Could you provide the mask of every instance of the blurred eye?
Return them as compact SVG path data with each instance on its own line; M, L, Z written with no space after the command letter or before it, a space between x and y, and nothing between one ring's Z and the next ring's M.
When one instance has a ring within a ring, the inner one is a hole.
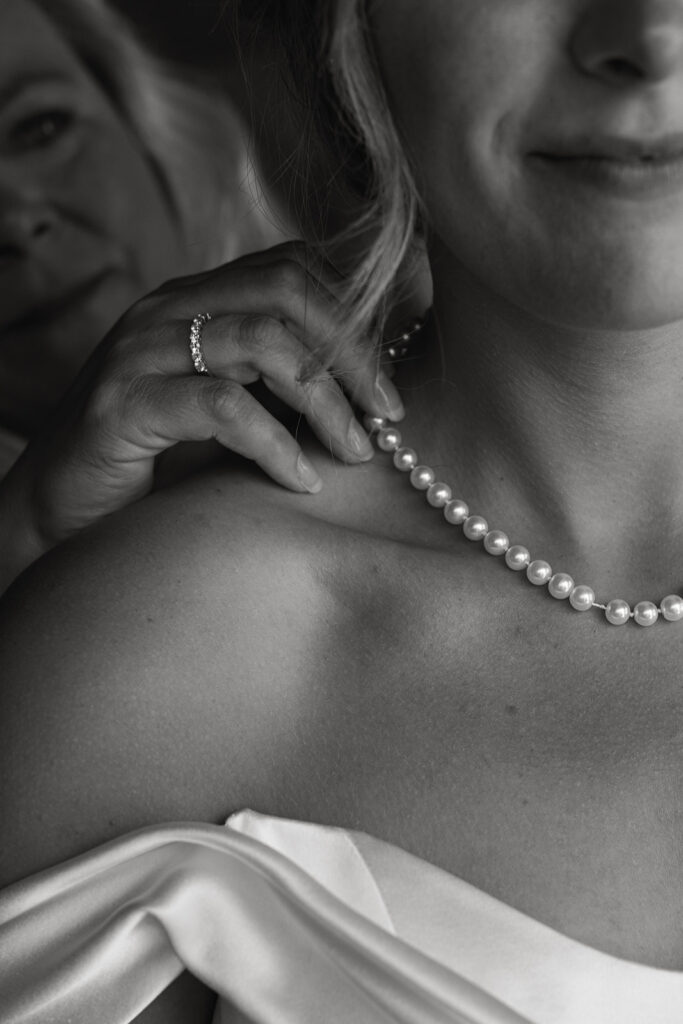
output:
M12 129L10 135L10 140L13 147L23 150L47 147L58 141L70 128L73 124L74 118L73 114L65 110L56 109L43 111L19 121Z

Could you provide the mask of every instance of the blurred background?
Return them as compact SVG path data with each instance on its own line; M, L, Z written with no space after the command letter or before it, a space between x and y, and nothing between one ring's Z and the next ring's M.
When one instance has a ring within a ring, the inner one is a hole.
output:
M223 5L221 0L115 0L114 4L138 24L150 42L157 45L160 50L180 59L191 61L199 59L216 44L219 33L220 11Z
M279 77L277 72L273 73L271 61L265 55L262 60L253 52L250 59L259 65L258 74L250 76L250 84L247 91L234 36L233 11L230 0L108 0L111 6L119 10L129 19L144 42L160 55L185 66L193 76L219 86L234 104L248 125L257 114L259 121L264 108L277 109L278 113L270 120L268 130L271 134L276 130L286 152L295 143L287 130L288 115L279 102ZM258 148L262 177L277 191L275 181L278 177L279 157L273 152L263 151L264 136L260 135Z
M235 78L235 88L239 88L239 74L229 56L234 53L229 13L223 13L226 6L225 0L111 0L112 4L128 16L142 34L148 44L161 54L203 70L215 70L229 79Z

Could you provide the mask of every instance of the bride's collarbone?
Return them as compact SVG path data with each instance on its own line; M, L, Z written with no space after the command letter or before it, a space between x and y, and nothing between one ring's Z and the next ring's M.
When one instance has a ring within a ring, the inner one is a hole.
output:
M651 630L609 627L596 612L584 615L560 607L531 587L515 589L508 598L497 586L457 593L415 550L397 557L366 554L360 567L347 557L328 578L339 607L332 628L321 643L317 689L320 713L313 713L305 773L315 764L311 817L333 801L339 821L391 840L577 939L626 958L678 969L683 963L679 923L683 900L680 848L683 696L679 682L683 645L675 624L660 624Z
M347 554L328 575L333 625L319 643L325 654L322 681L337 730L347 720L350 743L382 741L399 766L416 760L433 781L435 766L446 787L474 763L491 779L517 774L539 785L591 785L596 800L612 801L633 785L641 796L646 788L662 811L666 800L675 801L683 766L683 692L680 686L680 666L683 661L683 630L675 623L659 623L652 628L609 626L597 611L577 613L507 573L476 580L466 565L441 566L418 549L387 553L367 551L356 563ZM364 728L358 730L353 719L361 710Z
M662 622L648 631L631 624L619 630L603 621L597 612L582 614L556 607L550 599L531 591L527 600L515 602L492 591L476 595L454 594L429 578L412 581L406 567L392 579L367 564L364 589L346 588L342 572L333 576L336 602L331 602L333 626L317 644L324 648L324 686L332 694L357 695L380 729L396 728L398 734L425 743L425 756L452 756L452 750L489 750L490 766L553 769L563 774L596 771L606 785L632 772L679 777L683 769L683 692L680 685L680 667L683 662L683 629Z
M477 675L486 688L505 680L549 694L570 688L586 698L614 685L624 693L658 705L681 692L678 680L683 659L683 623L661 621L646 629L631 622L621 628L610 625L598 608L578 613L567 602L551 599L546 587L530 586L523 573L510 572L500 559L486 556L471 543L450 546L433 543L429 537L396 538L369 534L344 538L342 543L320 547L314 561L330 595L346 621L352 608L356 615L347 629L381 646L396 650L401 660L425 665L425 659L448 666L456 677Z
M515 763L558 764L564 770L600 771L605 780L622 777L628 765L646 771L665 760L665 771L675 771L683 712L680 666L683 662L683 623L658 622L653 628L610 626L598 610L581 613L556 600L468 542L443 545L438 532L396 532L404 521L371 513L377 502L364 506L360 487L355 489L343 523L330 518L344 508L333 493L322 504L258 485L263 497L255 506L251 490L245 502L246 538L240 540L249 594L257 614L245 661L271 643L284 673L290 664L297 677L286 689L299 710L314 695L324 694L330 709L337 707L335 726L345 720L339 702L352 711L360 698L367 717L362 733L369 736L372 723L385 735L388 727L424 742L426 755L449 756L452 749L491 748L491 764L506 758ZM225 581L214 543L210 546L217 593L226 594ZM226 537L234 533L235 516L228 512ZM231 604L237 592L233 580L226 599ZM276 515L269 514L264 504L273 501Z

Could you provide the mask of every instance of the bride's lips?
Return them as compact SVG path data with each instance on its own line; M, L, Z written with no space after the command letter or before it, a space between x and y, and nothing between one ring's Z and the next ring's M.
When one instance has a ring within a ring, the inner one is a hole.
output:
M647 139L637 139L618 136L591 136L545 144L528 153L533 166L546 172L554 173L584 184L590 185L617 196L647 199L658 198L679 193L683 188L683 133Z

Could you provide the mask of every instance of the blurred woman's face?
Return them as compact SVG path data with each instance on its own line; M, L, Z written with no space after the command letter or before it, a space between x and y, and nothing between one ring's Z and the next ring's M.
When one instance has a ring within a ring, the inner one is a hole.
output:
M639 329L683 318L683 0L371 0L370 11L380 63L391 106L409 150L436 237L471 274L505 299L543 319L572 326L611 329Z
M87 354L135 299L184 269L180 227L152 166L112 105L49 20L30 0L2 0L0 7L0 418L19 429L29 429L60 395Z

